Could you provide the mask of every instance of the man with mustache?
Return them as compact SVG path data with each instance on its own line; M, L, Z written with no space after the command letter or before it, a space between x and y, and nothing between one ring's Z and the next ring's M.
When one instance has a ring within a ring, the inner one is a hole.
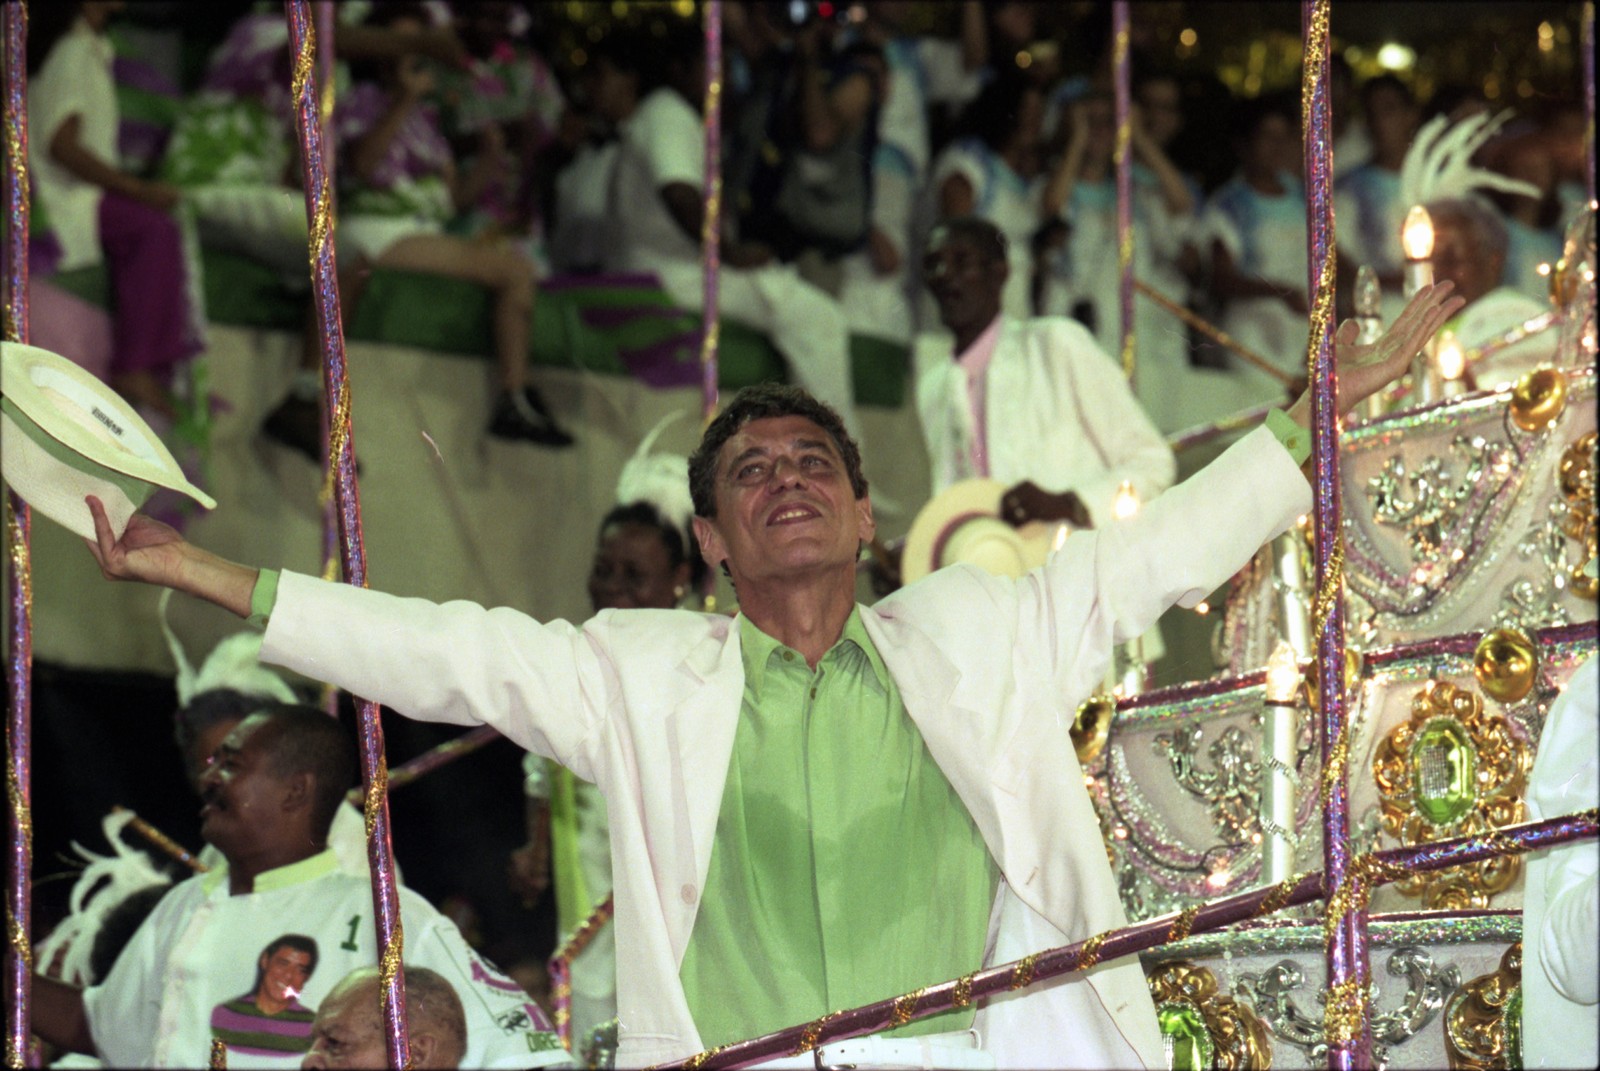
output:
M1042 568L1014 582L961 566L938 572L870 608L855 603L857 554L876 530L858 449L836 414L796 388L765 386L742 392L710 425L689 465L695 529L705 560L725 568L740 596L737 618L670 610L606 611L581 627L458 602L443 605L229 563L140 515L117 537L97 500L95 555L107 577L171 585L268 623L262 656L424 720L487 724L603 788L611 815L621 1067L658 1063L922 987L1114 928L1125 920L1067 729L1073 709L1102 679L1112 644L1145 631L1169 605L1205 596L1311 506L1305 476L1309 398L1130 519L1069 538ZM804 1056L805 1064L877 1067L1165 1066L1155 1014L1137 961L1131 958ZM1344 412L1403 372L1423 342L1458 306L1447 283L1421 292L1379 344L1357 347L1351 324L1340 330L1339 408Z
M43 1040L70 1051L97 1055L115 1067L201 1067L210 1064L212 1039L224 1041L229 1068L296 1068L312 1044L312 1013L342 976L379 959L368 877L341 869L327 842L329 827L355 777L355 743L337 721L316 708L274 704L240 722L217 748L200 782L203 836L222 853L225 865L190 878L169 890L99 984L84 990L35 975L32 1028ZM508 979L472 952L452 923L418 895L399 889L406 960L442 973L462 997L469 1025L466 1063L475 1067L570 1066L570 1060L536 1006ZM255 977L249 998L238 998Z

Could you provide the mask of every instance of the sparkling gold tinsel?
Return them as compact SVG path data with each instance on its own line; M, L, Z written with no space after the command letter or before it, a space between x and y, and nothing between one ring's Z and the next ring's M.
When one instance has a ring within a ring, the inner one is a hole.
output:
M32 582L30 546L25 538L10 495L1 492L5 501L6 538L12 567L12 575L21 592L22 612L32 618ZM31 844L33 836L30 801L23 793L10 752L15 743L8 735L6 782L7 796L13 822L23 841ZM8 908L7 915L7 938L11 952L32 972L33 954L30 935ZM11 1066L22 1066L21 1055L8 1052L8 1061L16 1060Z
M1186 939L1190 934L1195 921L1203 904L1195 904L1184 910L1174 919L1167 938L1168 942L1174 942Z
M722 195L722 176L720 167L715 167L709 173L702 220L702 256L715 258L703 270L720 272L720 230ZM716 360L719 349L720 317L709 316L703 334L700 359L703 378L705 370ZM720 116L723 84L718 65L718 77L709 78L705 87L703 115L709 117ZM703 402L703 422L708 425L715 415L715 395L707 394ZM708 20L716 17L707 4L704 17Z
M1264 917L1277 912L1286 906L1294 890L1305 875L1294 875L1277 885L1262 901L1256 911L1257 917Z
M803 1029L798 1046L790 1055L801 1055L815 1049L827 1024L841 1013L835 1010L811 1022Z
M1034 977L1038 953L1025 956L1019 960L1015 966L1009 986L1011 990L1022 989L1032 982Z
M971 1005L971 990L975 975L970 973L957 980L956 984L952 993L952 1003L955 1008L964 1008Z
M915 1013L916 1007L925 992L925 987L896 998L892 1005L889 1023L889 1029L893 1029L904 1025L910 1022Z
M696 1071L721 1052L727 1046L719 1046L696 1054L684 1062L684 1067L690 1071Z
M1101 949L1111 932L1102 932L1091 937L1084 944L1079 960L1077 969L1085 971L1089 970L1099 962Z
M221 1038L212 1038L209 1062L210 1071L225 1071L227 1066L226 1045Z
M1329 986L1324 1013L1324 1036L1327 1043L1332 1046L1348 1043L1359 1035L1370 995L1368 985L1365 978L1354 978Z

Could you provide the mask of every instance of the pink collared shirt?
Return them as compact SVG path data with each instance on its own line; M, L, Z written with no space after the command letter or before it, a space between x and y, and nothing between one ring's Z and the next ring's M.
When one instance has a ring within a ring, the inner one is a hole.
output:
M1003 316L997 315L988 327L963 351L954 357L965 376L968 401L972 418L973 436L969 449L969 459L973 476L987 477L989 473L987 449L986 402L986 374L998 342Z

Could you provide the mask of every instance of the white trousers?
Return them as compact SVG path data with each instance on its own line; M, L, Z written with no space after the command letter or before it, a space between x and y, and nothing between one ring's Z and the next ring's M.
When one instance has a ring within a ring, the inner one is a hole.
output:
M860 441L860 431L855 412L847 325L841 305L823 291L799 278L792 268L774 265L755 269L736 269L723 266L719 275L719 313L769 334L787 363L794 381L839 412L850 435ZM652 267L675 304L697 311L703 307L702 275L698 263L659 263Z

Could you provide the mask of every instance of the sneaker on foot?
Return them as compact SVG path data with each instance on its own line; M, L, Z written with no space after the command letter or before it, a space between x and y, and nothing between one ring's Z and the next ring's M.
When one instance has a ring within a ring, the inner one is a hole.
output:
M565 447L573 444L574 438L558 426L539 396L532 388L525 388L521 391L502 393L496 401L488 431L491 436L502 439L527 441L546 446Z

